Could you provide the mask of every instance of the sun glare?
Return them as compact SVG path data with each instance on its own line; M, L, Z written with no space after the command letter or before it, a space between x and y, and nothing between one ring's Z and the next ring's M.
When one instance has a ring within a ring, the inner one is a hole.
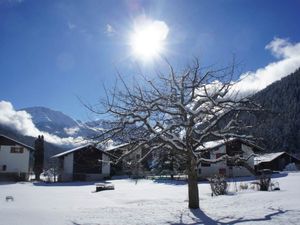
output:
M133 53L136 57L140 57L144 60L146 60L151 59L157 56L161 53L163 52L164 48L165 41L167 37L169 30L169 29L165 22L161 21L146 21L148 22L143 21L145 22L140 23L135 26L133 34L131 35L130 44L132 48Z

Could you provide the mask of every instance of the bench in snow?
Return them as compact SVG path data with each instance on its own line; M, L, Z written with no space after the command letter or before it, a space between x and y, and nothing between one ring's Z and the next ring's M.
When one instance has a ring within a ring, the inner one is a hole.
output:
M111 183L98 183L94 184L96 185L96 192L102 191L105 190L114 190L114 185Z

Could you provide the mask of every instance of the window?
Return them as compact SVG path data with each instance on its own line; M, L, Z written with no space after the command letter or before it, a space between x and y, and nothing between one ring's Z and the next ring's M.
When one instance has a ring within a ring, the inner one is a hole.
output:
M2 171L6 171L7 167L8 166L4 165L2 167Z
M219 171L219 175L221 175L225 176L226 174L226 169L224 168L220 168Z
M231 142L227 144L226 145L226 153L230 156L232 156L242 153L242 146L240 142L236 141L235 142Z
M210 156L210 152L205 152L201 154L201 157L204 159L210 159L211 157ZM201 162L201 166L204 167L210 167L211 166L210 163L207 163Z
M22 147L11 147L11 151L9 152L14 153L18 153L22 154L24 152L24 148Z
M235 164L234 160L231 159L227 159L227 166L231 167L235 166Z

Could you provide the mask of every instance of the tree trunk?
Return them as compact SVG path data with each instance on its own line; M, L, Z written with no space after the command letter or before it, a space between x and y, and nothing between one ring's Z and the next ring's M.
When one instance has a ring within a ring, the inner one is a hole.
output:
M42 173L38 172L35 172L35 179L36 181L40 181L40 174Z
M197 165L196 159L193 156L189 163L188 164L188 192L189 202L188 207L194 209L200 208L199 207L199 199L198 184Z

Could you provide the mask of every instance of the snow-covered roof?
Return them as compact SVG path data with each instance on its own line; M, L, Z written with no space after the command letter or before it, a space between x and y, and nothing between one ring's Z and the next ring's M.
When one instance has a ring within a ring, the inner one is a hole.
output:
M104 150L107 151L111 151L124 147L129 145L131 143L125 143L118 145L114 145L110 146L106 149Z
M94 148L102 152L103 153L109 155L107 156L112 156L111 154L107 153L104 151L100 149L99 149L92 144L88 144L81 146L71 149L55 155L50 158L58 158L64 156L65 156L79 150L90 147L93 148Z
M253 147L259 150L262 150L262 148L258 146L253 143L242 139L236 138L230 138L228 139L222 139L213 141L205 142L200 146L196 149L196 151L200 151L207 150L211 149L216 148L230 142L235 141L239 141L245 144Z
M257 165L260 163L265 162L269 162L286 153L287 152L277 152L275 153L268 153L260 155L258 155L255 157L254 158L254 164Z
M30 150L36 150L34 148L30 146L18 141L14 139L9 137L2 134L0 134L0 137L2 137L7 139L13 142L14 142L19 145L29 149Z
M223 139L219 140L212 141L206 142L204 142L203 145L198 147L197 150L198 151L204 150L207 149L211 149L222 145L229 141L231 139L225 140L226 139Z
M56 158L67 155L71 153L86 147L91 146L92 146L91 144L88 144L81 146L71 149L55 155L50 158Z

